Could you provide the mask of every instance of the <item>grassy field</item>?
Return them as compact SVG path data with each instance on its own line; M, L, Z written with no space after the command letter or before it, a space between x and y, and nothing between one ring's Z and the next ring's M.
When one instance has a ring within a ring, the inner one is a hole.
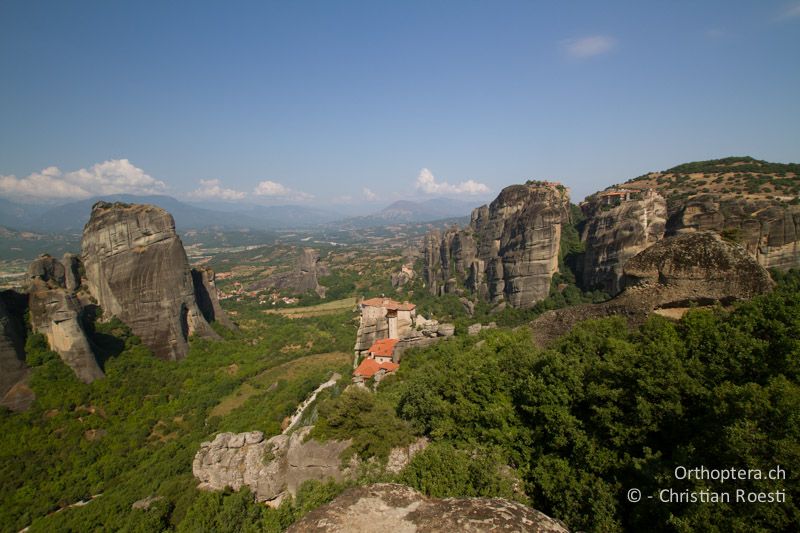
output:
M342 299L312 306L293 308L275 309L265 310L264 313L269 314L278 314L288 318L304 318L321 316L333 314L354 308L356 304L356 297Z
M224 398L210 411L209 416L224 416L245 405L247 401L258 396L270 394L278 388L278 384L283 381L303 381L324 372L338 370L345 366L349 367L352 355L344 352L330 352L305 356L270 369L255 376L241 385L232 393Z

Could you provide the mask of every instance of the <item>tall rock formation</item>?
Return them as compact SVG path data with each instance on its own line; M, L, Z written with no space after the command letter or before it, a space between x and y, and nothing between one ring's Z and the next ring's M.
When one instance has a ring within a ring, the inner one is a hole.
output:
M667 211L666 200L653 189L632 194L620 193L613 190L595 194L580 206L587 220L580 239L586 244L582 272L583 287L594 289L596 288L614 296L621 291L620 280L623 274L623 268L628 259L663 238L666 226Z
M173 217L163 209L150 205L101 202L93 206L90 219L84 229L81 247L81 256L84 266L89 290L98 302L106 316L117 316L160 358L172 360L182 359L188 351L188 335L195 334L213 338L217 336L207 322L197 304L192 277L183 245L176 233Z
M462 229L454 228L441 233L435 230L426 236L424 244L424 278L429 289L433 294L460 293L465 290L493 303L506 302L513 307L527 308L548 296L552 277L558 269L562 224L570 222L569 189L557 183L545 182L529 182L523 185L515 185L505 188L491 204L473 210L469 227Z
M24 344L25 340L25 328L22 318L24 314L27 301L25 296L9 290L0 292L0 405L13 410L22 410L28 407L34 398L32 391L26 387L25 383L29 370L25 362Z
M82 307L74 291L66 288L67 278L65 265L54 258L44 255L33 261L28 270L29 283L28 294L31 325L34 331L44 334L52 350L58 353L61 358L75 373L80 380L89 383L105 375L98 364L83 327Z
M195 293L196 300L204 318L209 322L218 322L228 329L236 330L237 328L220 305L216 287L214 271L208 267L202 267L200 268L193 268L191 272Z
M311 248L304 248L299 255L293 270L272 275L249 286L247 290L259 290L267 288L274 288L280 290L286 290L296 294L301 294L311 290L315 292L324 299L327 288L319 284L318 277L327 275L328 271L326 267L320 263L320 257L319 252Z

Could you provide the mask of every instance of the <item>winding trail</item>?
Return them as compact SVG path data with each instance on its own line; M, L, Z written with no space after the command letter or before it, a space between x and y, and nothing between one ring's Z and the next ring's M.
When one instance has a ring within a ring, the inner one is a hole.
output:
M307 398L300 404L295 412L290 419L290 423L282 432L282 434L287 434L301 419L305 411L315 400L319 392L336 384L338 380L342 377L339 373L334 373L329 380L323 383Z

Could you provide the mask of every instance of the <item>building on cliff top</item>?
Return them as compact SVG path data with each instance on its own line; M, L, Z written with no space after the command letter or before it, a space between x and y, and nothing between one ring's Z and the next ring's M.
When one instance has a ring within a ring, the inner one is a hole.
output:
M374 378L377 383L386 375L395 371L399 368L399 364L392 361L394 350L400 339L382 339L375 342L370 348L367 356L358 366L353 373L353 382L363 384L367 379Z

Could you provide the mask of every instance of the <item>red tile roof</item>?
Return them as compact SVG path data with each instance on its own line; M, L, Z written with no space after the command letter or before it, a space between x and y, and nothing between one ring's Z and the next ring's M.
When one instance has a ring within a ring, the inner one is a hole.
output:
M367 358L362 361L353 373L355 376L362 376L366 378L370 378L376 374L379 370L383 369L388 373L396 371L399 367L399 364L390 362L378 363L373 359Z
M383 307L392 310L407 310L409 311L415 309L416 305L408 302L401 303L389 298L383 298L377 297L362 301L361 304L366 306L379 307Z
M382 339L374 342L368 351L371 355L378 356L391 357L393 353L394 349L396 345L399 341L399 339Z

